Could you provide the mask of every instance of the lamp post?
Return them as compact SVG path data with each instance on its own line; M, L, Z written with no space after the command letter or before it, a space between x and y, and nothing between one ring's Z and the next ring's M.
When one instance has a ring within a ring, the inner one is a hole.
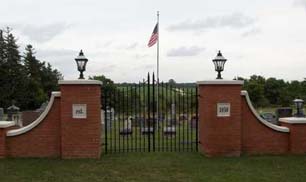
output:
M297 99L293 100L293 101L296 107L297 111L298 112L294 115L297 117L304 117L303 108L304 100L300 99Z
M80 73L79 79L84 79L83 73L86 69L86 65L88 61L88 60L84 55L83 51L81 50L77 58L75 58L75 60L77 64L78 70Z
M227 60L228 59L225 59L222 55L221 51L219 49L219 51L216 57L212 60L214 64L215 67L215 71L219 72L218 73L216 80L217 79L222 79L221 74L221 73L224 69L224 65Z

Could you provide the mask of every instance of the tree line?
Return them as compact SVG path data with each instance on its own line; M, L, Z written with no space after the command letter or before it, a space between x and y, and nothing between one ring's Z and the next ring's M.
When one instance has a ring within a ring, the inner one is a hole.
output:
M278 79L273 77L269 78L264 77L259 75L253 75L249 78L245 78L239 77L234 79L244 80L243 90L247 90L254 106L257 107L284 107L292 105L294 99L298 98L302 99L306 101L306 78L302 81L296 81L298 80L290 81L286 81L282 79ZM104 91L111 92L116 92L117 89L121 87L126 87L134 85L136 83L115 83L110 79L102 75L98 76L94 76L90 78L100 80L103 82L103 87ZM170 79L166 84L170 85L175 88L175 87L180 88L189 88L196 87L196 83L177 83L174 79Z
M53 90L58 90L58 80L63 78L61 74L58 70L52 68L51 64L44 61L41 61L35 57L36 52L32 45L26 45L23 54L20 53L17 41L10 28L0 29L0 83L1 87L0 92L0 107L6 108L14 103L23 110L37 109L43 102L48 100Z
M301 99L306 100L306 78L302 81L296 81L298 80L290 81L286 81L282 79L278 79L273 77L269 78L264 77L259 75L253 75L248 79L239 77L238 80L244 80L243 89L248 91L251 100L255 107L262 107L281 106L285 107L293 104L293 100L297 98Z

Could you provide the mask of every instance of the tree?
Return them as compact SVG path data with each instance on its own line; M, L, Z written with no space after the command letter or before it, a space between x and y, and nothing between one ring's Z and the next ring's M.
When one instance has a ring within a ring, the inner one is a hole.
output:
M12 33L10 27L5 30L6 31L0 30L0 83L1 87L0 92L0 107L8 108L7 107L12 104L12 100L15 100L17 105L23 110L26 109L35 109L48 99L48 95L54 90L58 90L58 80L62 79L62 75L55 69L54 71L50 65L40 61L35 57L35 50L31 45L27 45L25 49L24 55L22 60L18 48L17 41Z
M40 61L36 59L35 54L36 53L32 45L27 45L25 49L24 56L24 64L26 71L28 77L37 82L41 82L41 77L40 73L44 64L40 62Z
M5 51L4 53L5 49L5 43L3 35L3 32L0 28L0 66L2 66L5 60Z
M63 78L62 74L56 69L53 69L50 63L47 63L47 66L44 64L46 64L44 61L43 64L41 72L40 70L41 84L44 91L48 96L49 97L51 96L51 92L57 90L59 90L58 81L58 80L62 80Z
M176 83L174 79L169 79L168 84L173 87L177 84Z
M34 48L30 45L27 45L25 49L24 56L24 65L28 81L28 86L27 84L28 89L27 94L27 107L30 109L35 109L39 107L46 99L47 101L47 95L44 91L42 86L41 73L42 69L44 65L34 56L35 52Z
M103 75L98 75L100 76L95 76L91 77L90 75L89 79L92 80L97 80L101 81L103 86L101 88L102 95L102 99L106 98L105 97L109 98L108 100L104 100L103 102L107 101L108 102L107 105L111 107L115 107L115 102L116 104L117 99L119 99L118 97L114 97L115 93L119 93L117 89L117 88L114 83L111 79L107 78ZM119 97L121 98L124 96L120 95ZM108 95L105 95L106 94Z
M0 92L1 97L0 102L1 106L7 107L11 104L12 100L16 100L18 105L22 108L25 106L25 98L23 94L26 89L27 80L25 80L25 73L22 63L21 65L20 55L18 49L18 45L16 44L16 40L12 33L10 28L7 28L4 33L6 34L2 37L4 42L1 50L2 54L1 74L0 83L2 88Z
M269 103L269 101L265 98L264 93L265 78L261 76L256 75L252 75L249 80L245 80L243 88L247 90L252 101L255 106L256 107L260 107L267 106Z

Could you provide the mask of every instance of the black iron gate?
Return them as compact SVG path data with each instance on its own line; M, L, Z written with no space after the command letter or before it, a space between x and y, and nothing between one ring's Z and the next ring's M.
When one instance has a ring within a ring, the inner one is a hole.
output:
M197 89L195 85L177 85L174 83L161 83L157 84L153 73L152 80L148 74L147 80L137 84L121 84L116 89L106 90L102 91L102 102L104 115L102 136L103 146L105 153L141 151L139 152L152 151L198 151L198 116Z

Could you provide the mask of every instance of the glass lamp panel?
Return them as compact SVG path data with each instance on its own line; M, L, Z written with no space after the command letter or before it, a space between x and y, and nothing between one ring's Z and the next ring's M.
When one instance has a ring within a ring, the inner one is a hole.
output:
M84 70L84 62L86 61L82 60L77 60L78 68L81 72L82 71Z

